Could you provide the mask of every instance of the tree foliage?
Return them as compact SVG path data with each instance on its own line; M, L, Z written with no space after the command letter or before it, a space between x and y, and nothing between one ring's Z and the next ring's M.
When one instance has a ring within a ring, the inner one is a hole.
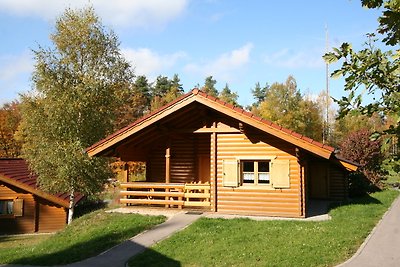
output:
M372 132L368 129L365 128L360 130L350 133L343 141L340 146L340 156L360 164L359 171L363 173L368 180L373 184L378 186L383 174L383 172L380 167L383 161L384 156L380 148L381 144L381 140L371 140L370 136Z
M118 40L114 32L106 30L92 8L85 8L80 10L74 10L68 9L57 19L54 32L50 37L53 47L49 48L40 47L34 51L35 67L32 77L34 90L23 96L22 101L20 133L24 141L22 149L23 156L27 159L31 168L39 175L38 182L40 187L49 192L69 192L71 196L70 203L70 217L73 212L73 195L78 191L87 195L92 195L101 190L106 179L112 174L105 160L101 158L89 158L83 150L102 138L113 130L113 123L119 107L124 104L127 89L132 82L133 74L128 63L123 58L120 53Z
M165 76L159 75L156 80L154 85L150 89L151 93L150 110L153 111L158 109L182 95L184 91L178 75L176 73L172 79Z
M226 84L224 88L221 91L218 96L221 100L235 106L240 106L237 101L238 97L238 95L236 92L232 92L230 89L228 84Z
M342 60L342 66L331 74L334 77L344 76L345 80L345 90L349 92L348 96L344 97L337 101L340 107L340 117L344 116L354 109L358 110L361 114L365 114L371 116L376 113L381 114L386 120L391 122L385 130L376 133L372 136L376 138L382 135L385 137L382 148L386 149L390 146L397 146L400 135L400 54L399 48L400 40L400 4L399 0L362 0L362 5L368 8L382 8L383 12L378 20L380 24L376 32L381 35L383 44L387 45L385 51L375 45L379 40L375 33L368 34L369 39L362 50L356 52L349 43L344 43L338 48L334 48L332 53L327 53L324 57L325 61L331 63ZM400 158L399 151L395 148L391 158L391 164L386 166L400 170ZM365 94L369 95L373 100L368 103L364 103L363 98Z
M322 140L322 121L320 108L317 103L310 99L303 96L297 87L296 81L293 76L289 76L285 83L274 83L270 86L265 88L265 96L263 101L253 107L252 111L256 114L275 123L284 127L305 135L311 138L318 140Z
M213 76L209 76L205 78L204 86L200 89L202 90L209 95L216 97L218 97L219 93L215 86L217 82L214 78L213 80Z
M20 155L21 146L21 142L17 140L14 136L16 132L21 119L19 104L20 103L16 101L12 101L14 102L4 104L0 109L0 157L7 158L14 158Z

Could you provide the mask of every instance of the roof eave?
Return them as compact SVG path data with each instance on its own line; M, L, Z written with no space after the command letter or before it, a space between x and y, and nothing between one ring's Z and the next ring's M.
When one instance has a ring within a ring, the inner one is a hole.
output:
M11 185L22 189L28 192L43 198L61 206L65 208L69 208L69 203L58 198L57 197L42 191L29 186L22 183L20 183L14 180L3 175L0 175L0 180L6 183Z

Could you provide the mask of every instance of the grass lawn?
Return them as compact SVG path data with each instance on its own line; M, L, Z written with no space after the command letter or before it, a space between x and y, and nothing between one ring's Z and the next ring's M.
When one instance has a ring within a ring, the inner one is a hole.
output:
M354 253L398 195L398 191L387 190L382 192L375 193L331 209L330 213L332 220L321 222L295 221L255 221L247 219L235 219L231 220L202 218L187 228L130 260L130 266L264 266L333 266L344 261Z
M96 255L113 246L116 245L129 238L166 220L163 216L144 216L133 214L107 213L103 211L96 211L74 220L72 224L68 226L63 230L53 235L42 235L6 236L0 237L0 264L11 263L18 264L41 265L57 265L71 263Z

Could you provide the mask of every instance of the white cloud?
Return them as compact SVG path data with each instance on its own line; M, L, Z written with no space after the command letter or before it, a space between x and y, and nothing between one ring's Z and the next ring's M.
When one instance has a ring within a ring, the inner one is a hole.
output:
M301 68L319 68L325 65L324 60L323 62L322 56L325 52L321 49L311 49L307 51L295 51L287 49L283 49L273 53L265 56L264 61L266 64L277 67L292 68L292 69Z
M188 4L188 0L116 0L109 1L103 0L75 0L73 1L63 0L0 0L0 12L5 12L14 15L39 17L48 20L52 20L61 14L65 8L81 8L88 5L92 5L101 18L108 24L115 26L136 27L161 26L174 19L185 11Z
M136 75L143 75L147 76L151 79L155 78L155 76L160 75L162 71L168 70L174 66L177 62L179 60L186 57L186 54L183 52L178 52L171 54L167 54L161 55L147 48L131 49L133 48L126 48L121 50L122 53L129 62L135 67L135 71Z
M0 55L0 105L8 101L18 98L18 93L24 92L29 90L31 73L32 73L34 66L32 55L26 51L19 55Z
M0 56L0 78L3 82L7 82L17 78L18 76L26 74L30 74L33 70L33 61L32 56L27 51L19 55L6 55Z
M185 66L185 71L192 73L200 74L206 76L211 75L228 82L232 79L235 72L245 66L250 60L250 54L253 47L253 43L247 43L247 44L239 48L223 54L213 60L198 64L194 63Z

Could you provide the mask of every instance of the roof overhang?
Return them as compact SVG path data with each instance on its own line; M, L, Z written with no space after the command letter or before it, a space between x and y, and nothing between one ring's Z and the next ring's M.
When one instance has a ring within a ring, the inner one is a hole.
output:
M59 205L65 208L66 208L70 207L68 202L61 199L54 195L50 194L38 189L32 187L26 184L20 183L16 181L15 180L3 175L0 175L0 181L16 187L33 194L38 196L51 202ZM81 199L77 200L78 201Z
M209 108L231 117L255 128L284 140L300 148L326 159L330 159L335 149L287 129L279 126L271 122L258 117L251 113L222 101L217 98L208 95L201 91L194 89L189 93L181 97L160 109L142 118L93 145L86 149L89 156L98 156L105 155L111 151L129 137L164 118L172 114L178 110L194 102L202 104Z

